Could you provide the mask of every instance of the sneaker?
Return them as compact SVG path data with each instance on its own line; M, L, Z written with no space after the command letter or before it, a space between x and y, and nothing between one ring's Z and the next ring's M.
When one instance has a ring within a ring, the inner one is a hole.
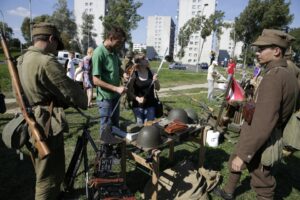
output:
M225 200L234 200L234 198L233 194L229 193L227 193L222 189L218 187L216 187L213 191L214 194L224 199Z

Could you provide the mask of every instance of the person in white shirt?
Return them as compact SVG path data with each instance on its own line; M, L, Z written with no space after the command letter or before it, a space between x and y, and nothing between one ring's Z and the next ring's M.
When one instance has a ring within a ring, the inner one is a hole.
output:
M74 61L75 53L71 51L70 53L69 51L69 55L68 59L69 59L67 66L67 76L73 80L74 80L75 72L75 66Z
M219 72L215 69L216 65L217 67L218 65L217 61L213 61L211 65L209 66L207 75L208 87L208 93L207 97L209 100L213 100L214 83L216 78L219 76Z
M84 72L83 65L83 61L80 61L77 68L76 68L74 77L75 77L74 79L76 83L78 83L81 87L83 90L83 70Z

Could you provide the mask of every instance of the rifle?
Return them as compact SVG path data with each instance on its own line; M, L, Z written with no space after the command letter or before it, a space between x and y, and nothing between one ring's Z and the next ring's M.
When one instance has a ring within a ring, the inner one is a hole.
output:
M14 64L13 62L13 58L12 58L8 49L7 43L3 33L1 29L1 31L0 38L2 47L7 63L9 72L12 82L13 87L15 92L17 102L28 125L30 129L31 135L34 139L35 142L34 145L38 152L39 158L43 159L44 158L50 154L50 151L45 141L46 136L42 133L41 129L37 123L32 112L30 111L32 110L30 106L26 105L27 99L23 91L23 90L19 77L17 69Z

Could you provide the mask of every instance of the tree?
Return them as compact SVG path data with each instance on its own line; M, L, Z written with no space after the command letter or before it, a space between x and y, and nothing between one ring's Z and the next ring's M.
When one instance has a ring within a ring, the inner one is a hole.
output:
M72 12L68 10L67 5L67 0L58 0L58 1L55 5L56 10L53 13L51 17L51 22L55 24L59 31L60 31L62 40L66 49L69 49L71 44L68 42L76 38L77 32L77 27L76 25L74 16Z
M0 28L4 33L5 36L7 40L11 40L13 35L13 29L10 27L9 27L7 23L0 22Z
M118 26L120 27L126 32L127 36L127 42L131 42L131 30L133 30L137 28L137 24L143 17L138 14L137 15L137 10L142 4L141 2L133 0L112 0L108 1L107 9L107 13L105 16L101 16L100 19L102 21L104 28L104 38L107 34L108 30L113 26Z
M290 2L285 3L285 0L249 0L248 4L244 10L240 15L240 16L235 18L235 23L234 27L235 37L236 41L241 41L244 43L245 47L241 56L245 57L244 58L244 67L247 64L252 64L255 54L247 52L249 51L250 44L254 42L257 37L262 33L263 29L284 29L288 24L292 22L294 16L289 14L289 8Z
M199 31L200 31L201 37L203 40L201 50L198 56L200 59L199 55L200 56L202 51L203 45L207 37L213 33L211 32L216 32L218 39L222 32L220 28L229 26L227 24L223 22L224 12L220 11L216 11L214 14L210 15L207 19L202 15L198 15L188 20L180 30L178 37L180 48L179 52L178 52L177 56L181 58L184 56L184 48L188 45L190 36L195 33Z
M295 62L300 63L300 28L294 28L290 30L289 34L295 37L295 41L292 44L292 48L296 55L294 56Z
M92 38L97 36L97 34L96 33L92 31L94 24L94 15L89 14L85 12L82 15L82 19L83 23L81 26L82 33L83 37L81 41L82 46L83 48L83 52L86 52L89 46L90 47L96 47L96 41Z
M292 22L294 16L289 14L289 8L290 2L285 3L285 0L249 0L248 4L244 10L239 16L235 18L235 24L234 28L236 40L238 41L242 41L246 46L245 50L247 51L251 43L262 33L263 29L270 28L277 29L281 29L285 28L288 24Z
M23 21L21 26L21 30L23 37L25 40L27 44L29 44L31 43L30 26L30 19L29 17L25 17ZM42 22L49 22L51 21L51 17L48 15L40 15L42 16L38 16L32 19L34 20L32 20L33 24L34 24Z

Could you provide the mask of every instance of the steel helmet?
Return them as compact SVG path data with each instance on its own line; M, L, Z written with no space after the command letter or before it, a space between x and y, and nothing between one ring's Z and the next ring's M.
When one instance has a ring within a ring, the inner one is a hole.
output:
M187 108L183 110L187 111L186 112L188 116L188 120L189 124L197 124L199 120L197 112L193 109L191 108Z
M151 125L153 126L146 126L141 129L139 134L137 138L137 142L138 146L142 147L143 148L155 148L159 146L162 142L161 136L160 135L160 131L158 127Z
M168 120L172 121L174 120L178 120L186 124L188 123L188 117L187 113L184 109L178 108L174 108L176 109L172 109L169 113L168 116Z

